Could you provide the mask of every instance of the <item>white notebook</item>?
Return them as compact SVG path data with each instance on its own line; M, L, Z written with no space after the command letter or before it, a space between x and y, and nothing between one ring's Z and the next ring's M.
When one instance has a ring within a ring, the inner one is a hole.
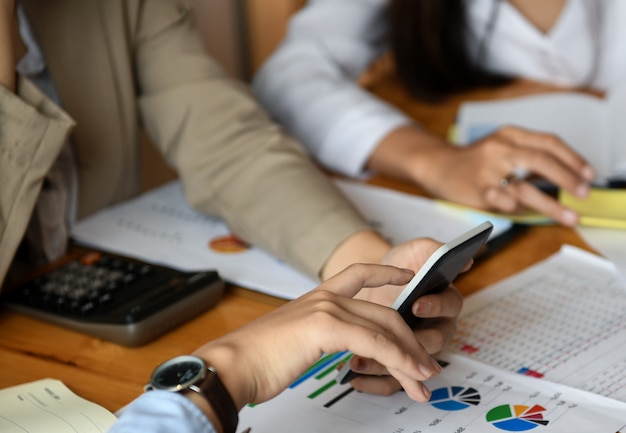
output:
M0 432L7 433L99 433L106 432L116 421L116 416L106 409L75 394L60 381L53 379L40 380L0 390Z
M522 97L504 100L480 102L469 102L462 105L459 111L457 137L459 144L465 145L474 141L504 125L513 125L556 134L589 161L597 172L597 183L602 184L609 178L617 178L626 179L626 86L613 92L603 99L587 94L568 92L552 93Z

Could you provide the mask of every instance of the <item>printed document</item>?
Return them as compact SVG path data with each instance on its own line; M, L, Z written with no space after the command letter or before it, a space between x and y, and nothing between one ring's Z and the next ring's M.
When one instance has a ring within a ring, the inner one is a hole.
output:
M172 182L134 199L100 211L75 225L71 235L79 243L179 269L193 271L208 269L216 269L222 278L236 284L286 299L293 299L314 288L318 283L262 250L245 244L234 237L223 220L205 215L191 208L185 200L180 183ZM400 243L416 237L428 236L445 242L488 219L494 224L493 237L501 234L511 226L511 222L504 218L491 217L481 213L451 208L433 200L354 182L337 181L339 187L375 228L393 243Z
M467 298L458 325L458 330L452 346L453 350L475 360L522 375L546 379L621 401L626 402L626 285L622 276L611 262L577 248L566 246L557 254L548 259Z
M577 248L567 246L552 257L468 298L460 319L459 331L449 348L437 357L444 368L441 374L425 383L433 393L428 403L415 403L401 391L387 398L359 393L349 385L340 385L334 379L339 365L347 361L347 353L327 354L281 394L269 402L245 408L241 413L239 433L250 427L254 433L291 433L296 425L299 432L418 433L426 432L469 433L534 431L538 432L626 433L626 285L611 262Z
M441 374L425 383L433 393L428 403L414 402L401 391L387 397L358 393L349 385L340 385L333 380L335 369L324 360L272 401L246 408L241 412L238 433L250 428L253 433L330 433L455 433L520 432L525 431L569 433L617 433L626 426L626 404L572 388L503 371L454 354L443 354L440 361L444 367Z

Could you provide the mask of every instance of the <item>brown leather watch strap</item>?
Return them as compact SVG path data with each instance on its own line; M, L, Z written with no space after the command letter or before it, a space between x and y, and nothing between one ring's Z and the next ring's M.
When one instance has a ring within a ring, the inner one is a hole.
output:
M202 394L212 407L221 424L223 433L236 433L236 429L238 424L238 411L232 398L220 379L217 373L212 367L208 367L205 378L199 384L190 386L189 389Z

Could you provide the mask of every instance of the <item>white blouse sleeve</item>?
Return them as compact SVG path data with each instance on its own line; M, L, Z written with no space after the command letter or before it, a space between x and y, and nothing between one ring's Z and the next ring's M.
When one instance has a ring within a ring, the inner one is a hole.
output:
M386 14L387 0L309 0L306 6L290 21L287 38L254 78L254 89L261 101L277 121L286 127L288 131L305 144L311 153L325 166L346 175L355 176L361 174L367 160L380 141L395 128L412 122L407 116L360 87L355 79L385 50L387 29Z
M217 433L215 429L206 416L191 400L177 393L156 390L142 394L128 406L124 408L119 416L119 420L109 429L108 433L168 433L172 432L181 433Z

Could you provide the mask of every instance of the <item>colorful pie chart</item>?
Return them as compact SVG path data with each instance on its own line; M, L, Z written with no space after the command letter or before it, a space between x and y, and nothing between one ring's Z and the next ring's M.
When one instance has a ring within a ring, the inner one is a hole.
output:
M433 406L441 410L448 411L459 411L479 404L481 399L480 395L476 389L469 387L452 386L450 387L444 387L433 390L429 402Z
M545 408L539 405L535 405L531 407L523 405L507 405L496 406L488 412L485 419L494 426L503 431L518 432L531 430L540 426L547 426L550 422L544 419Z

